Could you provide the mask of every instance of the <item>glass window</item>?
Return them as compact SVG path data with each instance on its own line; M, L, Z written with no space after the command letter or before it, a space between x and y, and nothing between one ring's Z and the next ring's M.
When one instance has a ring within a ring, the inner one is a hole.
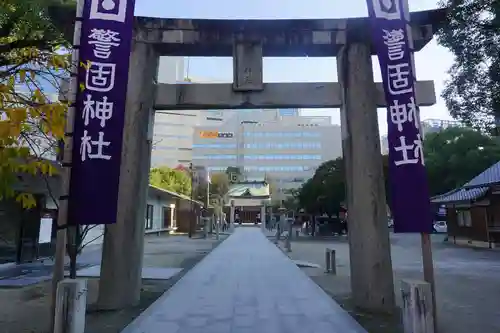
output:
M145 229L148 230L153 229L153 205L147 204L146 210L145 225Z
M217 144L211 143L213 144L193 144L193 148L236 148L236 144L235 143L221 144Z
M250 143L244 144L244 148L249 149L306 149L321 149L321 143L317 142L304 142L302 143L292 142L276 143L270 142L265 143ZM226 147L229 148L236 148L236 144ZM193 146L199 146L198 144Z
M229 160L238 158L236 156L236 155L229 154L225 155L220 154L214 155L210 155L206 154L208 155L193 155L192 159L204 159L215 160L220 159Z
M153 135L157 137L170 138L189 138L192 136L188 135L172 134L157 133L157 134Z
M177 147L169 146L156 146L151 150L177 150Z
M295 154L290 155L286 154L275 154L263 155L257 154L259 155L246 154L248 155L244 155L244 158L250 160L321 160L321 155L313 154L307 154L303 155L299 154ZM235 159L237 155L206 155L211 157L207 157L205 158L226 159Z
M186 126L186 124L180 123L175 123L165 122L157 121L159 122L155 122L154 125L167 126Z
M251 171L272 172L277 172L282 171L286 172L303 171L307 169L308 169L308 167L298 166L247 166L246 168L245 166L245 171Z

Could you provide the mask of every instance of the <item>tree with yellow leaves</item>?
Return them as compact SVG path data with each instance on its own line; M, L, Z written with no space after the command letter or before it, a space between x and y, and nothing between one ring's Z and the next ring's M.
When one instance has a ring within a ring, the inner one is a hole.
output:
M65 6L67 1L59 0L0 0L0 199L14 198L28 209L36 204L33 194L16 192L15 187L19 175L26 174L37 176L50 177L55 171L54 162L47 158L53 157L57 152L59 142L64 139L65 119L68 105L57 100L61 79L68 77L71 69L70 57L67 51L68 45L63 35L54 25L49 15L49 7Z

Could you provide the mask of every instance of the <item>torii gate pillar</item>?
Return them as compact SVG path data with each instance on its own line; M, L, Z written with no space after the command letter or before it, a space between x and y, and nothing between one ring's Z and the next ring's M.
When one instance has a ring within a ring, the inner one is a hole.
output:
M153 103L155 96L155 88L159 58L152 44L134 41L132 46L126 103L125 123L121 162L117 219L117 224L107 225L105 230L101 266L101 275L99 287L98 306L102 309L118 309L135 305L140 299L140 294L142 279L142 266L145 225L145 210L149 179L150 158L152 143Z
M389 235L387 225L386 200L379 134L376 101L370 47L364 43L348 42L337 55L338 73L343 92L343 106L341 110L342 144L346 174L346 178L351 280L351 290L354 304L367 309L391 312L395 309L394 287Z

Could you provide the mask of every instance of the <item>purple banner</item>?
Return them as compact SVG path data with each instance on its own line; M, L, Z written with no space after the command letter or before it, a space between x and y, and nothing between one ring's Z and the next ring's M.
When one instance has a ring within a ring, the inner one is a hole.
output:
M85 87L78 90L73 138L73 146L68 223L73 225L98 224L110 224L116 222L119 181L128 76L134 18L134 10L135 0L85 0L83 12L80 47L80 63L78 75L79 86Z
M422 137L419 114L415 96L415 73L413 57L413 41L411 37L410 18L407 0L367 0L371 25L373 44L378 55L387 105L390 183L392 200L391 207L394 223L394 231L400 233L432 233L432 220L426 170L424 162Z

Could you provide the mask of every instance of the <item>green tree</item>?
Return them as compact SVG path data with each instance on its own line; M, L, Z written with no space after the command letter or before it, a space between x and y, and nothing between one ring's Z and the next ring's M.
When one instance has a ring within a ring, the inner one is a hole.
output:
M314 214L321 214L325 213L330 216L337 215L341 208L341 204L345 199L345 181L344 164L342 158L328 161L320 165L313 177L306 182L301 188L297 197L300 205L303 208L309 213Z
M181 170L177 170L164 166L160 167L151 169L150 174L150 184L158 187L164 189L181 194L187 195L191 195L191 179L188 173Z
M431 196L444 193L459 187L492 165L500 160L500 146L496 139L479 131L468 128L451 127L440 132L428 134L425 139L424 144L425 161L427 170ZM345 193L346 187L345 183L344 164L341 157L324 163L317 169L313 177L303 184L297 196L300 208L304 208L310 214L321 214L325 213L331 216L338 213L341 203L345 201ZM382 160L386 193L386 202L390 204L391 200L389 164L388 155L383 155Z
M57 95L59 91L59 79L69 76L70 66L70 59L68 55L60 52L61 48L70 46L63 35L53 24L48 13L48 4L56 7L62 3L56 0L0 0L0 155L0 199L14 197L28 209L36 204L32 193L17 193L13 188L19 174L26 173L49 178L55 170L52 164L44 159L49 151L55 153L58 141L64 138L65 117L68 107L67 103L59 102L50 95Z
M425 139L424 143L425 161L429 179L430 195L436 195L441 194L459 187L492 165L500 160L500 147L496 139L477 131L466 128L449 128L440 132L428 134Z
M227 174L223 173L216 173L211 175L211 182L209 186L210 195L210 199L214 199L214 201L210 200L211 202L215 202L215 198L218 202L219 201L224 199L229 189L229 178ZM194 193L193 198L202 202L206 202L207 184L205 183L199 185L194 189Z
M299 209L299 198L298 198L300 191L299 189L292 189L288 191L289 196L287 196L283 203L283 205L288 211L292 211L296 213Z
M496 0L442 0L440 4L448 9L447 21L442 26L438 33L438 40L439 44L449 49L455 57L455 62L449 71L450 78L447 82L442 95L452 116L461 120L468 125L484 129L491 129L500 118L500 2Z
M315 214L326 214L330 216L336 215L340 212L342 205L346 199L346 188L344 163L342 157L337 159L328 161L322 164L316 171L313 177L304 183L302 187L298 190L297 197L299 207L305 209L308 213ZM389 164L388 155L383 155L382 160L386 193L386 201L390 203L389 172Z
M216 173L211 175L210 194L212 196L223 198L225 197L229 189L229 179L226 173Z

